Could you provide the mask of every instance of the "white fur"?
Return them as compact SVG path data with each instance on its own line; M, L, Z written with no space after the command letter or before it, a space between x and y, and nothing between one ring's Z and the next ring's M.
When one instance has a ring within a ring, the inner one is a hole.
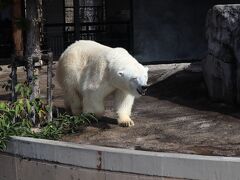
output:
M92 41L86 41L82 40L74 43L67 48L62 54L59 61L57 69L57 79L64 91L64 99L65 105L75 116L82 112L87 113L94 113L98 116L102 116L104 113L104 101L105 97L112 93L115 93L115 104L118 116L118 123L123 126L131 126L135 124L130 118L132 106L135 98L140 96L136 89L147 84L148 76L147 71L149 70L140 64L123 48L111 48Z

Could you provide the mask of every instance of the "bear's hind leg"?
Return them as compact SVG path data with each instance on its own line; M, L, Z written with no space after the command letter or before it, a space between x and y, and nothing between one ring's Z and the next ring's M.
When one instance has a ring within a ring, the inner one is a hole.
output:
M64 103L65 111L69 113L71 113L71 108L70 103L66 95L64 93Z
M67 91L69 92L65 92L64 97L64 102L66 110L70 110L73 115L78 115L82 113L82 98L80 94L79 96L79 93L75 91Z
M118 116L118 124L125 127L134 126L134 122L132 121L130 117L133 103L134 101L134 96L131 95L124 92L120 90L117 90L115 96L115 104Z
M86 113L93 113L99 118L103 116L104 114L105 109L104 106L104 101L103 97L95 92L96 93L91 92L93 93L87 93L83 95L83 112Z

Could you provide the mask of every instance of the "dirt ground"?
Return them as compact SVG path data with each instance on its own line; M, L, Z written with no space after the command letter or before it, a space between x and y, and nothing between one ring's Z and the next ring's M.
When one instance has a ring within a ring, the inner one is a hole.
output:
M240 112L238 107L210 101L208 97L202 74L199 65L179 64L172 64L168 65L155 65L149 66L150 70L149 76L151 85L146 96L136 99L133 109L132 118L135 122L135 126L129 128L119 127L116 122L111 97L106 100L106 112L105 117L99 120L99 122L83 128L79 133L65 136L61 140L78 143L90 144L113 147L134 149L150 151L169 152L209 155L240 156ZM63 107L62 91L55 82L54 97L54 104L59 107ZM46 69L41 70L41 86L44 98L46 83ZM5 81L8 77L8 70L5 66L0 73L0 82ZM0 100L7 100L10 95L1 89L0 94ZM22 69L19 76L23 77Z

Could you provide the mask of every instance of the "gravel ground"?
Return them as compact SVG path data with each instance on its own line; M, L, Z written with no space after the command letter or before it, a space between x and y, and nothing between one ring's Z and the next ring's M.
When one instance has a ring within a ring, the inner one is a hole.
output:
M81 128L80 132L75 134L64 136L61 140L79 143L90 144L113 147L136 149L149 151L170 152L210 155L240 156L240 114L239 107L223 104L224 103L213 102L209 100L199 64L194 65L186 64L170 64L168 65L155 65L149 66L150 70L149 74L150 78L149 82L151 85L146 96L140 98L136 100L133 108L132 118L135 122L135 126L129 128L119 127L116 123L114 112L112 106L113 103L111 97L107 98L106 103L106 110L105 117L99 120L99 122L86 127ZM55 82L54 97L54 104L58 107L63 107L62 91ZM42 96L45 97L46 87L46 72L45 67L41 70L41 82ZM9 69L3 66L3 71L0 71L0 82L2 83L8 79ZM0 100L8 100L9 94L2 90L0 92ZM24 79L24 74L21 68L19 72L20 81Z

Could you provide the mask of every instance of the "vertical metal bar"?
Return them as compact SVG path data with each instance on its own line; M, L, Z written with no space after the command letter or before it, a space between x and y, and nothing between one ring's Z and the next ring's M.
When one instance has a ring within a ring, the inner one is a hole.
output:
M14 102L17 100L17 95L15 89L15 87L17 83L17 69L16 58L13 54L12 58L11 71L11 101Z
M34 76L34 62L32 56L31 56L27 58L27 78L28 84L32 91L30 96L30 100L31 100L35 99L36 95L35 97L35 92L34 85L35 87ZM31 108L31 114L30 112L29 116L33 124L37 123L36 122L35 109L33 105Z
M64 25L62 27L62 32L63 36L62 34L63 40L63 42L62 43L64 47L65 50L66 46L66 32L65 34L66 28L66 11L65 4L65 0L62 0L63 12L63 21L61 21L65 23L63 23ZM57 45L56 47L58 47Z
M88 40L90 36L89 28L89 25L87 25L86 28L86 34Z
M128 34L129 41L128 41L129 43L129 50L133 56L135 52L134 51L134 16L133 18L134 14L134 0L130 0L130 18L129 27L130 25L129 29L129 33L128 31L129 35Z
M52 97L53 93L52 78L52 72L53 74L52 70L53 54L54 53L50 52L48 54L47 69L47 100L49 108L48 115L48 122L52 121Z
M106 22L106 4L105 0L102 0L102 9L103 17L102 21L105 22Z
M80 22L81 24L80 20L80 16L79 9L80 11L79 6L79 0L74 0L74 28L75 40L79 40L80 34Z

